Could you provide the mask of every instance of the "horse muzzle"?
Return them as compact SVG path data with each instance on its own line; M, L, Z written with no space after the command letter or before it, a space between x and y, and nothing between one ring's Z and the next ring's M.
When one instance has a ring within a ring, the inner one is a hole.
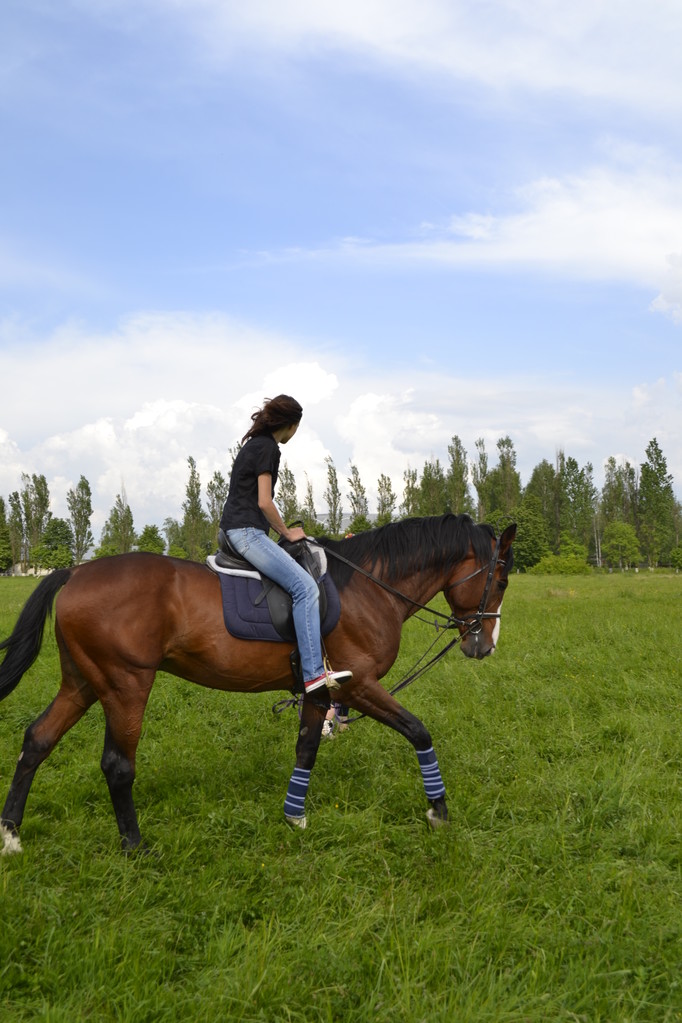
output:
M492 637L486 637L482 631L477 633L469 633L461 640L461 649L464 655L470 658L477 659L481 659L494 653L496 645Z

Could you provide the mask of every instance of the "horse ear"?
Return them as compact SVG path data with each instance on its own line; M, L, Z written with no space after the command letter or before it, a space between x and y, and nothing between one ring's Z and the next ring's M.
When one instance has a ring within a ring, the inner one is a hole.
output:
M503 559L515 538L517 530L517 523L513 523L506 527L500 537L500 555Z

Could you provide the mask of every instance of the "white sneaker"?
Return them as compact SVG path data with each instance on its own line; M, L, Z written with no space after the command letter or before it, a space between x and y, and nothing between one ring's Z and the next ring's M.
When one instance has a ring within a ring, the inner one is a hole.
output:
M323 724L322 732L320 737L331 739L334 737L334 728L332 720L325 720Z
M342 670L338 671L326 672L315 678L304 683L306 693L312 692L325 685L332 689L338 688L343 684L351 680L353 676L351 670Z

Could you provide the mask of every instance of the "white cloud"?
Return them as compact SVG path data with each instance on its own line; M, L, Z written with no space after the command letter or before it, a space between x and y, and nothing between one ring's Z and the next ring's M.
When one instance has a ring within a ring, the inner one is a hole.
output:
M463 81L485 86L506 97L511 93L548 93L627 106L665 117L681 105L679 53L682 43L682 20L677 0L618 0L575 0L569 5L563 0L350 0L342 4L334 0L251 0L247 3L227 3L223 0L75 0L60 6L61 17L103 21L108 30L156 40L162 27L165 45L174 25L176 45L200 69L232 68L237 62L254 63L254 54L261 58L258 65L263 76L276 75L283 57L303 61L310 57L348 57L424 83L433 77L459 88ZM14 38L6 60L13 67L30 68L35 53L42 55L47 43ZM17 49L24 59L16 60Z
M660 294L651 301L652 310L670 315L676 322L682 322L682 169L659 156L657 161L649 150L613 147L614 153L636 162L594 166L581 173L536 180L516 189L506 197L506 209L498 213L473 211L455 214L444 225L421 224L418 239L387 244L348 240L328 249L281 253L282 260L340 260L360 266L421 265L510 272L531 270L537 274L597 282L622 282Z
M379 381L366 376L363 367L332 359L286 361L260 339L258 360L235 357L233 373L223 373L217 381L206 369L217 358L215 319L185 315L146 325L157 341L146 353L136 345L127 352L128 364L117 368L114 385L100 377L90 383L93 394L70 391L71 415L75 426L52 432L49 413L38 419L26 444L20 442L27 406L8 415L3 406L0 434L0 495L21 487L20 471L46 474L56 515L67 516L66 493L82 474L90 481L96 513L92 524L97 537L118 493L125 488L138 528L150 521L161 525L166 517L180 518L188 475L187 456L194 456L204 488L216 469L227 475L231 462L229 450L245 432L251 408L281 390L295 394L304 406L304 419L295 440L282 450L282 458L294 473L302 500L307 476L312 483L318 509L323 515L327 455L334 459L346 507L349 463L357 464L373 510L378 476L386 472L400 497L406 467L421 469L425 461L437 457L446 465L448 444L456 433L473 459L476 439L483 436L492 465L496 461L496 441L509 433L514 444L523 483L542 458L552 460L560 448L583 464L591 460L598 475L605 457L625 449L636 464L643 460L646 444L656 435L680 490L682 459L678 442L682 388L682 372L658 381L643 381L629 394L610 388L607 380L594 385L556 378L450 372L446 367L436 372L387 365ZM26 349L23 360L14 352L16 370L25 378L34 373L37 393L48 393L41 375L53 372L52 361ZM121 354L124 337L139 337L137 318L110 338L99 335L96 342ZM83 332L70 339L72 357L88 361L94 339ZM159 364L159 353L172 354L171 367L155 377L150 370ZM192 337L192 359L183 361L177 337ZM117 386L124 378L131 381L124 399ZM199 352L203 372L190 369ZM279 352L288 346L281 337L275 344ZM201 390L199 397L172 396ZM63 392L57 389L53 400L62 402ZM103 414L89 417L92 406Z
M679 58L682 26L677 0L657 0L655 7L644 0L621 0L617 5L604 0L575 0L569 6L562 0L350 0L342 5L334 0L252 0L242 5L219 0L150 0L149 7L182 19L184 30L201 39L201 59L232 64L250 51L273 51L301 58L322 53L345 54L384 65L394 73L432 75L457 82L470 81L498 90L550 91L631 106L668 113L681 103ZM123 0L109 9L129 7L131 0Z

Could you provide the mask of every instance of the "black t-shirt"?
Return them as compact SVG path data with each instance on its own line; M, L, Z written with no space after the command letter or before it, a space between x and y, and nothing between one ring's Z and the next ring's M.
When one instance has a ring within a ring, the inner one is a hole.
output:
M220 527L224 530L252 526L268 533L269 524L258 506L258 478L261 474L268 473L272 476L272 494L274 498L280 459L280 447L269 432L251 438L245 443L236 456L232 471L228 495L221 518Z

